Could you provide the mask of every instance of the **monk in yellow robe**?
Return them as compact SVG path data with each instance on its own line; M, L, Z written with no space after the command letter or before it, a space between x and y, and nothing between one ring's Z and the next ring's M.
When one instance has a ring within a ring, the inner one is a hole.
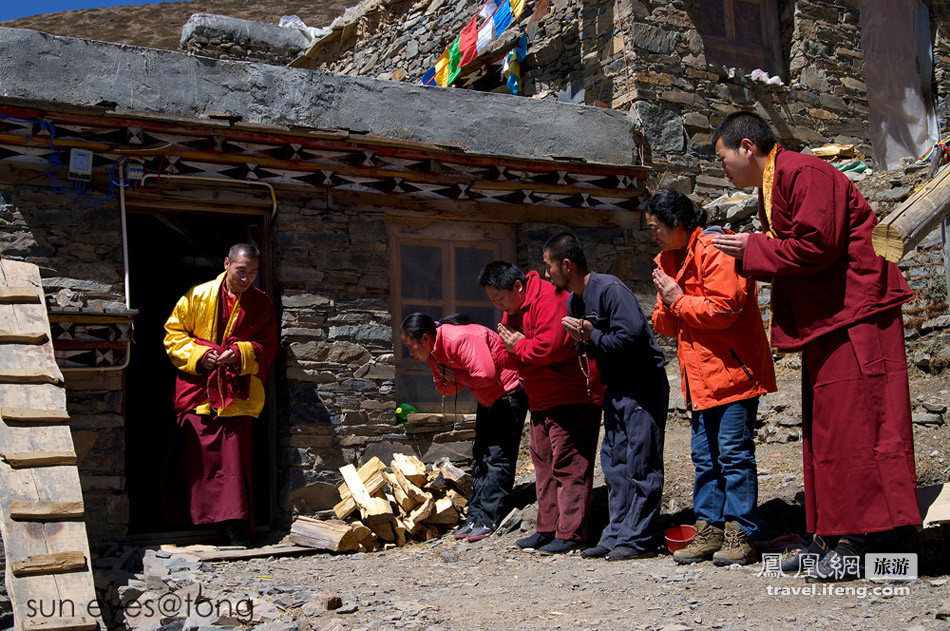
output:
M273 303L265 293L253 286L259 267L260 252L254 245L238 244L231 247L224 261L224 272L214 280L191 288L178 302L166 323L164 345L169 358L178 370L175 390L176 434L167 471L179 473L185 480L178 492L186 494L192 524L224 523L231 543L246 544L253 529L252 470L252 422L262 412L265 397L264 382L277 349L277 329Z

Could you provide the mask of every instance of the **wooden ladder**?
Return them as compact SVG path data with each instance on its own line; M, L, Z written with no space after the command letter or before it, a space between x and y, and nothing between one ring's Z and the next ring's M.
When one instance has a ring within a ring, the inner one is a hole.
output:
M69 428L63 377L54 359L44 295L37 266L32 264L1 259L0 264L0 526L6 558L6 585L14 610L16 631L93 631L102 628L98 611L83 513L83 500L73 443Z

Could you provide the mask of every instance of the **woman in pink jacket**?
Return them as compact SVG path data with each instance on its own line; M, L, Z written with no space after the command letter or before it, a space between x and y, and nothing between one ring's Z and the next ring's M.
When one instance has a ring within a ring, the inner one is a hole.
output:
M443 395L454 395L467 386L478 403L476 418L476 434L473 446L473 491L468 504L468 517L454 537L472 542L480 540L491 534L505 515L507 501L512 489L517 458L527 407L527 398L516 372L501 368L493 361L493 352L504 346L498 334L460 314L448 316L438 323L425 313L412 313L401 324L401 339L415 359L430 362L436 387Z

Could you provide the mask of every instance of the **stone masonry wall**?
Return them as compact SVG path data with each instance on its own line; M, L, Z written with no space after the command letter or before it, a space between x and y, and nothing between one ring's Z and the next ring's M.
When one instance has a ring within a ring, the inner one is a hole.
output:
M14 186L0 182L0 251L5 257L30 262L39 266L49 308L78 307L107 308L124 306L124 295L118 208L111 202L97 208L82 208L47 188L21 185ZM64 371L68 411L86 508L87 531L92 539L102 539L126 534L129 520L125 478L125 447L122 378L119 372Z

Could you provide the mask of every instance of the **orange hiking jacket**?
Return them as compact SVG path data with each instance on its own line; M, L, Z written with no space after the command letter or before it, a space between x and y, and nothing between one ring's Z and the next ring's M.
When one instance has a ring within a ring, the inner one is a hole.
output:
M656 332L677 339L677 353L680 365L683 392L689 409L694 412L776 391L773 362L757 302L756 282L738 275L734 258L723 253L711 244L713 235L726 232L718 227L704 229L697 227L690 237L684 262L677 270L673 251L662 251L654 260L666 274L674 278L684 293L667 308L658 294L652 321Z

